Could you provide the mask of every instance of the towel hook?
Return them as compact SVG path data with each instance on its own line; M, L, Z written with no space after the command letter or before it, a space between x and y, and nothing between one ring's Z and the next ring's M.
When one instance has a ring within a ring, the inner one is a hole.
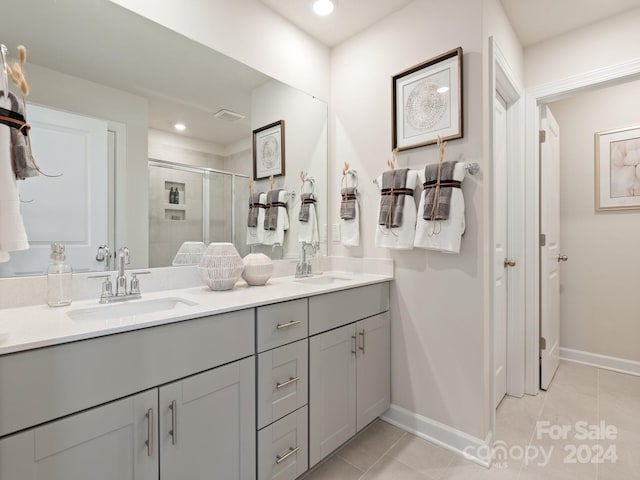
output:
M274 179L274 175L272 175L269 177L270 181L270 185L269 190L273 190L273 188L275 180Z
M2 78L2 95L8 96L9 82L7 68L7 61L8 49L4 44L0 44L0 75Z

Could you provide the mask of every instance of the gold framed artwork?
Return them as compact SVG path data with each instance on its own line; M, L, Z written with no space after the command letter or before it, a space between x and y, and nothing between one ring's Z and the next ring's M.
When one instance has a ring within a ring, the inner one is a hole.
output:
M254 181L272 176L280 176L285 175L285 123L283 119L257 129L253 131L253 175Z
M635 209L640 209L640 126L631 127L595 133L595 207L597 211Z
M437 143L438 136L445 140L463 138L462 48L458 47L397 74L392 77L392 148L399 151Z

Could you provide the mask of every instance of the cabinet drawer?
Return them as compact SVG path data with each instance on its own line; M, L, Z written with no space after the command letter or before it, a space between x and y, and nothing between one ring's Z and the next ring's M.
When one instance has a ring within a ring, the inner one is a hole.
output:
M258 480L293 480L303 474L308 468L307 439L308 412L305 406L263 429L258 432Z
M308 396L308 347L307 340L306 339L258 354L258 429L262 428L307 404Z
M311 297L309 301L309 335L314 335L365 318L387 311L389 307L389 283L385 282Z
M305 338L308 334L308 299L300 299L257 308L257 351L261 352Z

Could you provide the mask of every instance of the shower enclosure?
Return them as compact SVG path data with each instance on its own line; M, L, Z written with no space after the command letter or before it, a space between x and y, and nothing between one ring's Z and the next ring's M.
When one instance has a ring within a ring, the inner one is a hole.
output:
M232 242L242 257L249 253L249 248L246 244L246 221L248 210L249 176L205 168L195 167L154 160L149 160L149 267L170 266L178 249L184 241L219 242Z

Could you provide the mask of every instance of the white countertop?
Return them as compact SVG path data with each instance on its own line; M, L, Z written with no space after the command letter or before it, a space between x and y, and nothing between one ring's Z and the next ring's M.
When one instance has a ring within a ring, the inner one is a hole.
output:
M326 272L322 275L311 278L336 277L336 281L318 284L318 280L295 279L291 277L271 278L265 286L248 287L242 280L231 291L211 291L207 286L143 293L141 299L106 305L98 305L98 298L76 302L67 307L50 308L46 305L41 305L0 310L0 355L12 353L160 325L290 300L312 296L356 287L393 280L393 276L346 272ZM108 308L112 305L118 306L164 298L179 298L195 305L178 304L173 310L126 316L108 320L97 320L89 319L75 320L67 316L69 312L90 308Z

